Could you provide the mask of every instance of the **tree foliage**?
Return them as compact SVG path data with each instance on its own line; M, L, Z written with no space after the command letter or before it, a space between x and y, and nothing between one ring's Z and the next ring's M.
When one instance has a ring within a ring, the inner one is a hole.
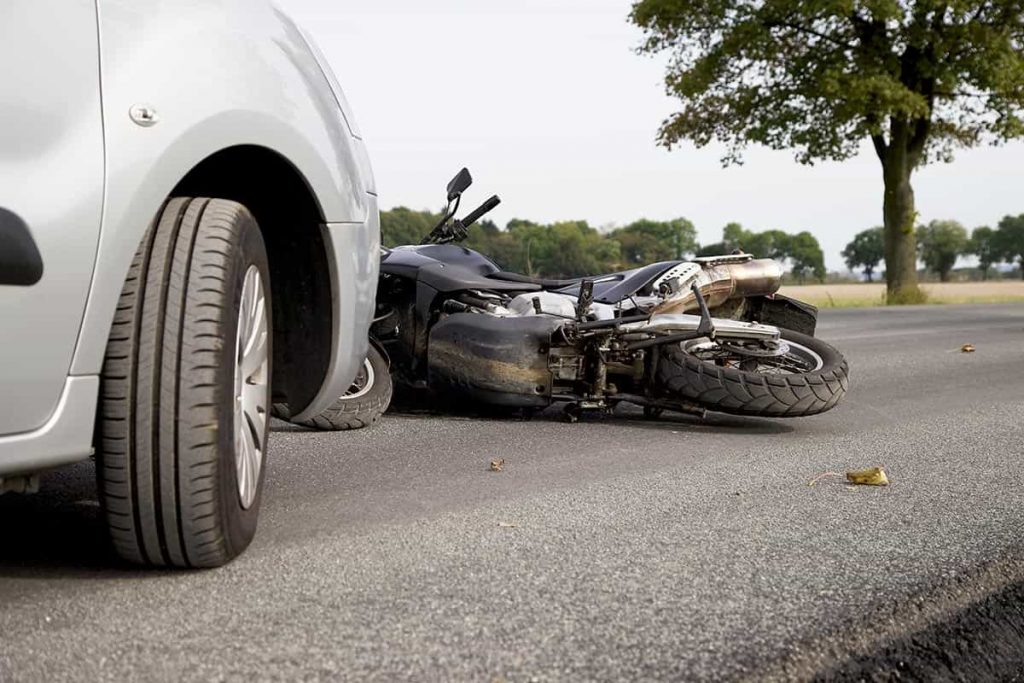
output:
M681 259L697 250L696 229L690 221L684 218L662 222L642 219L611 232L609 237L619 243L623 260L630 264L645 264L660 261Z
M416 211L403 207L397 207L388 211L384 211L380 213L381 242L386 246L417 244L424 238L437 223L442 216L424 211Z
M972 231L967 252L976 255L979 261L979 268L982 275L982 279L987 280L989 271L993 265L1002 261L1004 257L1000 250L1000 246L996 238L996 233L992 228L985 226L976 228Z
M859 232L849 244L842 250L841 255L844 259L849 270L862 269L869 283L873 281L873 274L878 265L884 259L884 228L880 226Z
M799 161L844 160L856 154L862 142L870 139L883 167L886 277L891 301L916 293L913 170L932 159L950 160L953 148L1017 138L1024 133L1024 0L638 0L633 7L630 19L645 30L644 53L670 52L672 58L665 78L668 92L679 99L682 107L663 123L658 140L668 147L687 139L701 146L716 140L727 145L725 163L738 161L744 145L755 143L775 149L794 149Z
M947 282L951 272L959 256L968 252L969 240L967 231L960 223L950 220L935 220L917 230L917 236L921 259L927 268L937 273L941 282Z
M551 278L570 278L628 269L660 261L683 259L692 254L720 255L740 248L759 257L775 258L790 264L795 277L823 279L825 274L823 255L816 239L808 232L792 235L776 230L749 233L736 223L725 227L723 242L700 250L694 225L683 217L667 221L639 220L604 234L582 221L564 221L551 224L541 224L521 219L512 219L503 230L492 222L485 220L470 227L468 237L463 244L488 256L505 270ZM419 243L442 216L426 211L413 211L403 207L381 212L382 241L386 247Z
M1016 261L1021 269L1021 275L1024 279L1024 214L1016 216L1007 216L1002 219L999 224L996 237L999 252L1005 260L1012 263Z
M708 255L727 253L738 250L751 254L757 258L772 258L789 264L792 275L800 282L810 278L820 281L824 280L826 273L823 252L817 239L810 233L805 231L792 235L779 230L768 230L760 232L747 231L739 223L730 223L723 228L723 241L710 246Z

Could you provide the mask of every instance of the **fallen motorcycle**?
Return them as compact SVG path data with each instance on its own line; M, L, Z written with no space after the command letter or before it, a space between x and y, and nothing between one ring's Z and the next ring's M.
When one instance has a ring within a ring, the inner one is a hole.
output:
M383 250L370 356L365 364L371 386L356 386L334 406L346 415L381 409L381 395L391 393L390 375L401 386L462 404L485 404L531 410L562 403L570 420L589 410L608 410L623 402L642 406L646 415L654 418L666 410L702 414L707 410L742 415L784 417L815 415L835 407L848 388L848 365L838 350L813 337L818 310L812 306L777 294L783 271L776 261L740 253L657 263L621 272L569 280L553 280L506 272L484 255L456 244L467 236L467 228L501 202L496 195L461 220L455 218L462 195L473 180L465 168L449 183L445 215L421 244Z

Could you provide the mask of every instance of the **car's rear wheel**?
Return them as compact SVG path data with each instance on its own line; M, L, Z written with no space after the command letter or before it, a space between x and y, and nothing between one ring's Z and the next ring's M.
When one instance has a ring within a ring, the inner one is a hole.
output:
M272 324L267 256L258 226L249 211L238 203L219 199L177 198L169 200L136 254L123 289L109 339L103 371L99 416L98 483L110 534L117 553L126 560L152 566L205 567L220 566L244 551L255 534L265 468L270 393Z

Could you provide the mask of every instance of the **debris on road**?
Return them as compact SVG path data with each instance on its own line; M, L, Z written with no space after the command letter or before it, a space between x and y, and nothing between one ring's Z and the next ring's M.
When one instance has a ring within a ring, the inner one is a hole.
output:
M497 472L501 472L505 462L503 458L498 459L490 461L490 471Z
M975 347L973 344L967 343L962 345L961 352L966 353L971 353L975 352Z
M808 482L808 486L815 486L821 479L829 477L845 477L849 484L855 485L885 486L889 485L889 481L883 467L874 467L862 470L848 471L844 474L837 472L824 472L815 476Z
M515 523L505 522L498 522L498 527L503 528L518 528L519 525Z
M883 486L889 485L889 481L883 468L879 467L875 467L857 471L850 471L846 473L846 478L851 484L858 485Z

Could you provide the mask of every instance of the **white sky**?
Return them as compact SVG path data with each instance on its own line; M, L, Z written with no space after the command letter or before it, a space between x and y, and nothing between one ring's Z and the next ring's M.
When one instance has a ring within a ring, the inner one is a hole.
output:
M542 222L585 218L594 227L641 218L666 219L682 216L695 222L702 242L719 241L724 224L736 220L749 229L811 230L821 241L829 269L845 269L838 253L855 232L881 223L882 182L878 161L868 149L851 162L802 167L790 153L751 148L742 167L721 168L722 148L682 146L670 152L653 144L659 124L673 109L673 101L664 95L662 61L634 54L642 33L627 22L630 0L276 0L316 38L344 88L369 149L383 207L439 208L447 181L462 165L470 167L476 183L465 199L469 208L496 192L504 202L491 216L500 226L515 216ZM916 175L917 206L923 220L953 218L970 227L996 223L1003 215L1024 213L1024 144L959 152L955 164L927 167Z

